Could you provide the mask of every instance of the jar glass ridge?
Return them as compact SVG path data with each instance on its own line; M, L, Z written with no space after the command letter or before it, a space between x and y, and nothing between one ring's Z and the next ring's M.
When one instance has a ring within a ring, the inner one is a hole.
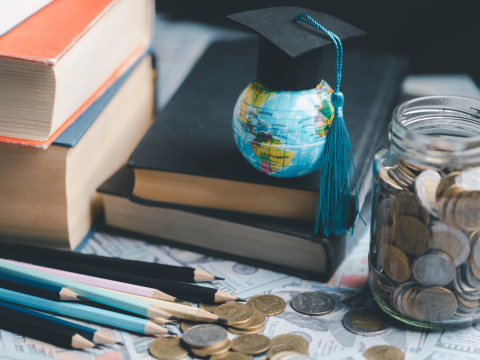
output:
M389 140L382 145L375 155L373 170L373 196L370 251L369 256L369 283L376 301L384 311L403 321L414 325L433 328L467 327L480 317L480 100L456 96L430 96L415 99L399 105L394 111L389 131Z

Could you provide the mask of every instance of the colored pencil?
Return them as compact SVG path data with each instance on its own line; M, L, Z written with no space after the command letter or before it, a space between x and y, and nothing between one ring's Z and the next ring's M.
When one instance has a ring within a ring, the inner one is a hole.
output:
M127 331L149 335L156 334L171 334L167 329L156 324L149 320L98 308L74 303L64 303L43 299L9 290L0 288L0 300L45 311L78 319L89 322L92 322Z
M40 322L35 318L24 313L20 313L11 308L3 305L7 303L3 303L0 307L0 325L1 327L30 337L37 338L50 343L61 344L61 346L77 348L90 348L94 347L94 343L86 339L75 331L45 322Z
M44 314L40 312L25 308L9 303L0 300L0 313L5 311L15 316L28 318L30 322L39 325L39 326L48 325L76 333L88 340L97 344L116 344L115 340L106 335L101 332L82 325L56 318L50 315Z
M125 271L134 274L185 282L210 282L216 280L225 280L201 270L188 267L175 266L155 263L151 263L112 257L107 257L90 254L84 254L63 250L10 243L0 243L0 247L2 250L20 254L39 256L45 259L51 259L55 260L60 258L64 261L89 265L116 271Z
M178 298L178 299L189 300L193 302L222 302L245 301L221 290L212 288L163 279L159 279L106 269L96 267L92 265L87 265L75 263L70 263L65 261L59 260L46 259L29 255L16 256L13 260L22 261L33 264L86 275L143 286L158 289ZM2 257L11 259L12 253L2 253Z
M24 293L36 296L53 300L73 301L84 300L89 300L81 296L66 288L23 278L8 274L0 273L0 287Z
M157 308L146 302L119 295L115 295L108 291L97 288L48 274L44 273L0 260L0 272L7 273L13 275L44 282L58 286L67 287L73 291L92 300L141 315L151 318L161 317L174 320L176 317L164 311Z
M83 284L102 288L112 290L120 291L144 297L167 301L175 301L180 302L183 300L178 300L171 296L156 289L111 280L75 273L56 269L42 266L25 263L12 260L0 259L2 260L45 273L78 282Z
M227 320L217 316L207 311L202 309L175 303L167 302L125 293L116 291L108 290L114 293L130 297L134 299L140 300L148 302L156 307L167 311L182 319L193 321L210 322L227 322Z

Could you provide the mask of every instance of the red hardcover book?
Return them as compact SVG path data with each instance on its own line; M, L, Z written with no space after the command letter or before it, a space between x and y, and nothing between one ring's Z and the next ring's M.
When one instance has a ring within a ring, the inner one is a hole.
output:
M55 0L5 35L0 38L0 142L33 147L46 148L91 104L135 62L148 47L151 40L154 20L154 0Z

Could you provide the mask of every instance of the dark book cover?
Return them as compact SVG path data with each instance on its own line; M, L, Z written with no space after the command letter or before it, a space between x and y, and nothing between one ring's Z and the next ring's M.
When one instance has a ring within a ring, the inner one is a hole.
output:
M231 123L235 103L241 92L251 80L255 78L257 53L257 40L232 42L217 42L210 47L196 65L189 76L159 116L132 154L128 162L128 167L170 172L300 190L319 191L320 170L301 178L287 179L268 176L255 169L243 158L234 141ZM347 48L345 52L342 81L342 91L345 95L344 117L348 128L352 144L357 176L358 198L360 207L371 186L371 167L374 151L385 131L405 73L406 65L404 61L394 56L367 53ZM333 49L327 49L324 54L323 73L331 86L335 85L335 55Z
M101 193L125 198L148 207L160 207L193 212L199 215L211 217L221 220L269 231L283 234L318 243L324 248L327 271L323 274L314 274L274 264L225 253L200 246L192 246L172 240L160 239L152 236L135 233L124 230L107 227L101 229L107 232L130 236L134 238L163 244L202 253L221 258L240 262L276 271L306 278L314 278L325 282L331 277L346 255L346 249L352 250L358 238L350 236L333 236L325 237L313 234L311 223L299 221L281 222L274 219L266 219L250 216L246 214L223 211L215 211L205 208L198 208L193 211L190 207L181 205L172 207L162 203L137 198L130 194L134 184L134 174L132 169L125 166L120 169L100 186L97 191Z

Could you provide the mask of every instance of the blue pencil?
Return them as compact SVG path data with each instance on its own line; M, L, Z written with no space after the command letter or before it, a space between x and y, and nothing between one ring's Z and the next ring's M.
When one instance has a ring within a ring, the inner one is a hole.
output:
M89 300L81 296L66 288L16 276L3 273L0 273L0 287L32 295L53 300L75 301L82 300Z
M54 313L83 320L89 322L93 322L116 328L122 329L127 331L149 335L156 334L167 334L170 332L165 328L160 326L148 320L101 309L80 304L53 301L34 297L30 295L24 294L9 290L0 288L0 300L11 302L16 304Z
M19 319L25 320L29 326L33 324L41 328L47 326L49 326L81 335L84 338L96 344L114 344L117 342L108 336L98 331L85 326L79 325L71 322L56 318L53 316L45 314L25 308L6 302L0 300L0 316L11 321L19 321Z
M151 318L164 318L172 320L177 320L178 318L163 310L159 309L147 302L130 298L122 295L114 294L108 291L83 284L27 268L0 260L0 272L9 274L58 286L66 287L91 300L137 314Z

